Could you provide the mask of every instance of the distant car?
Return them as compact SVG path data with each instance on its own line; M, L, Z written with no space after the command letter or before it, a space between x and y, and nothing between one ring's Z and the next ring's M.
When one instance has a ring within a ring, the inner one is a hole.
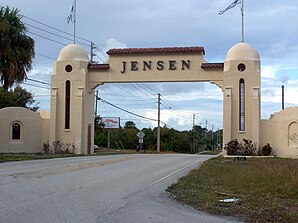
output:
M100 148L96 145L94 145L94 149L98 149Z

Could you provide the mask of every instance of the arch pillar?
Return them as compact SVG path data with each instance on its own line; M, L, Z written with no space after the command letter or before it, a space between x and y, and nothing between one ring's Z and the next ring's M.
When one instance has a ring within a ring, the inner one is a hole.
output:
M94 90L89 90L88 69L88 65L89 61L88 54L80 47L74 44L71 44L62 49L54 66L54 69L51 78L51 105L50 128L50 133L49 142L52 150L59 149L64 150L69 150L70 152L87 154L88 153L93 153L93 139L90 146L90 138L93 138L94 134L94 118L93 114L94 102ZM68 103L66 99L66 82L69 82L70 88L70 98ZM66 113L67 108L69 105L69 117ZM69 125L65 124L69 121Z
M227 54L224 64L224 83L225 87L223 120L223 126L224 134L223 143L224 145L230 141L236 139L240 141L247 139L251 140L258 148L260 141L260 62L260 58L257 51L247 43L241 42L232 47ZM241 93L240 81L242 83L243 91L245 91Z

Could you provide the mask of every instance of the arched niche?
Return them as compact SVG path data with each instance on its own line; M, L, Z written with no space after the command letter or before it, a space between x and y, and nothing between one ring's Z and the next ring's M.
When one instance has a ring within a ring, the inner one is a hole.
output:
M298 121L294 121L290 123L288 127L288 146L291 147L298 147Z

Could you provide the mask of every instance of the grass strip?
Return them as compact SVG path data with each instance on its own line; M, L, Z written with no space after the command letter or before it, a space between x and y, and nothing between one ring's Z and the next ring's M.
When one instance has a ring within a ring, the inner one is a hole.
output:
M70 157L83 156L108 155L127 154L131 154L136 153L135 150L122 150L108 149L104 149L102 150L97 150L95 154L91 155L77 154L66 153L58 154L50 154L30 153L0 153L0 163L7 162L17 161L32 160L46 159L63 158Z
M234 216L239 218L247 222L286 222L290 223L298 222L298 160L270 158L272 159L250 159L243 161L238 161L234 162L233 159L226 159L219 157L207 161L198 169L192 171L186 176L182 178L175 184L168 188L169 192L173 194L178 201L188 204L199 210L207 211L216 214ZM238 203L225 203L218 201L227 198L232 198L236 195L239 200Z
M0 153L0 163L7 162L17 161L32 160L45 159L62 158L80 156L91 156L112 155L131 154L144 153L142 152L136 152L136 150L123 149L119 150L118 149L114 149L100 148L102 149L95 150L95 153L91 155L77 154L66 153L58 154L50 154L30 153ZM156 151L145 151L146 154L156 154ZM170 152L161 152L164 153L172 153Z
M10 153L6 153L4 154L0 154L0 163L7 162L18 161L31 160L46 159L61 158L79 156L75 154L40 154L22 153L18 153L14 154Z

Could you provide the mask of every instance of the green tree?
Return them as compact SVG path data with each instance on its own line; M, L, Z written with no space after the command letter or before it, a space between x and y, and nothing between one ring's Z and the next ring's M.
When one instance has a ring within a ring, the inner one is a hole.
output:
M143 128L142 131L143 131L145 135L144 140L144 145L143 145L146 150L152 150L156 149L157 138L155 134L154 136L154 132L150 127L148 128Z
M194 126L193 130L185 131L179 131L165 126L160 128L161 140L161 151L172 151L182 153L196 153L203 150L215 148L219 140L220 143L222 139L222 130L217 130L219 131L213 133L213 141L212 138L212 132L205 129L200 126ZM135 149L137 145L139 145L137 134L138 130L133 122L129 121L130 122L125 123L125 127L118 129L113 129L111 132L111 148L122 148L122 144L125 149ZM142 130L145 134L144 141L143 145L146 150L156 151L157 147L157 128L152 129L150 128L143 128ZM95 136L95 141L97 145L102 146L107 146L107 129L103 129L102 131L96 131Z
M132 121L127 121L124 126L124 128L136 128L136 126L134 122Z
M137 135L138 131L136 128L124 128L122 129L113 129L113 131L111 131L111 144L113 148L118 148L121 144L123 145L125 149L136 149L136 147L138 144L138 139Z
M34 40L30 37L25 34L27 30L24 23L20 20L22 19L18 9L6 7L0 7L0 78L3 87L6 91L10 88L16 83L20 83L27 78L27 74L32 68L32 61L35 55L34 50Z
M107 130L105 129L102 130L104 131L95 131L94 136L94 144L101 147L106 147L107 145L108 138L107 137Z
M34 98L33 99L34 95L30 92L26 90L26 89L19 86L17 87L13 89L15 90L5 91L3 87L0 87L0 109L6 107L24 107L30 109L34 111L37 111L39 108Z

